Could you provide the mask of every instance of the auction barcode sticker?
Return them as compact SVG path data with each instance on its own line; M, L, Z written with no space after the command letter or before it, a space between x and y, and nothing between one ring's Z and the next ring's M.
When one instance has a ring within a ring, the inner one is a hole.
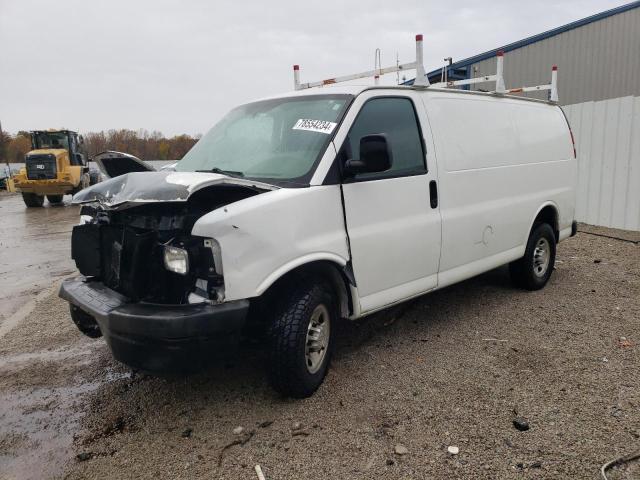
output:
M328 121L308 119L299 119L296 123L291 129L298 130L304 130L317 132L321 133L330 134L336 126L338 124L333 122Z

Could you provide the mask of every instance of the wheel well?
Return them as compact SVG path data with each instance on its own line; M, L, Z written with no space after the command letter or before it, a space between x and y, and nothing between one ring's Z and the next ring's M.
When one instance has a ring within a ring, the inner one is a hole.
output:
M538 223L546 223L552 227L557 243L559 239L558 214L557 211L552 205L547 205L539 212L534 221L534 225Z
M345 318L349 316L353 310L353 306L348 279L343 267L330 261L316 261L302 265L288 272L280 278L263 293L260 298L267 304L272 305L276 302L282 292L288 288L292 282L299 282L301 278L314 277L326 281L332 288L338 302L340 317Z

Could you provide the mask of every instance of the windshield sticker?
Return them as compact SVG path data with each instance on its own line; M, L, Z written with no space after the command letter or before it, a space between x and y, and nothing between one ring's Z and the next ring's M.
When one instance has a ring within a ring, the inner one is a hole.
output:
M329 134L333 131L337 124L333 122L320 120L306 119L299 119L296 123L291 129L297 130L301 130L312 131L320 133Z

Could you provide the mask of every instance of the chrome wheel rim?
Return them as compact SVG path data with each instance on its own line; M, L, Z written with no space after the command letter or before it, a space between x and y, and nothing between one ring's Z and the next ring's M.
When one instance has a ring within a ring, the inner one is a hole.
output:
M548 269L550 261L551 252L551 248L549 243L546 238L540 238L536 244L533 254L533 270L535 275L539 277L543 277L546 273Z
M329 344L330 330L330 317L326 305L320 304L312 312L307 331L305 349L305 359L307 370L312 374L316 373L322 366L327 350Z

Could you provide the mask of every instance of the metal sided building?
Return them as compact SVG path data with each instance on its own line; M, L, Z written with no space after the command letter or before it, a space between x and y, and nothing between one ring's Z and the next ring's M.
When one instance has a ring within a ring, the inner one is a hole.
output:
M640 0L568 24L451 64L447 69L448 80L459 80L496 74L496 52L504 51L504 78L507 89L549 83L552 65L558 65L558 90L559 102L568 118L576 140L579 170L576 205L576 220L591 224L640 231ZM426 74L431 83L441 82L443 69L439 68ZM493 90L493 84L475 83L464 88ZM535 98L547 99L548 91L522 93Z

